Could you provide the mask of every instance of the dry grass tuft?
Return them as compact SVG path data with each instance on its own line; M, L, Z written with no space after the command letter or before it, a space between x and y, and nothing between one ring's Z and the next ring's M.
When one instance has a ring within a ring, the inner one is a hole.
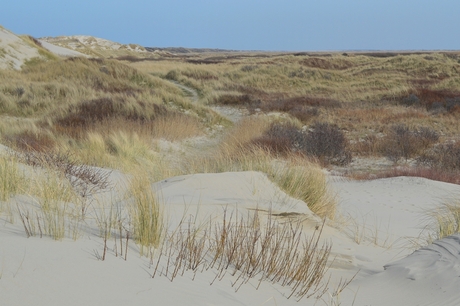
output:
M159 118L153 122L150 128L153 137L158 139L162 138L171 141L178 141L189 138L203 135L205 128L203 124L198 120L198 118L181 114L174 114Z
M460 203L458 199L452 199L447 201L446 201L440 206L438 208L428 212L429 217L433 220L432 225L433 234L430 233L426 242L431 243L435 240L441 239L451 235L456 234L460 232Z
M152 189L150 180L146 173L138 172L137 171L131 180L127 197L128 196L132 201L129 211L130 218L133 229L132 231L134 240L141 246L140 251L141 255L149 256L151 248L159 247L163 234L164 228L163 213L157 198Z
M20 172L16 158L2 154L0 154L0 201L6 201L13 195L17 194L19 190L24 187L26 181L27 181L23 174Z
M269 281L291 289L291 293L286 298L296 297L298 301L305 297L316 296L321 296L327 291L327 281L324 283L324 275L327 269L327 263L331 249L330 245L326 243L320 244L321 230L317 231L310 237L306 237L302 230L302 226L300 222L293 220L282 222L275 221L270 215L261 218L257 211L247 216L224 210L223 220L216 223L197 227L190 222L186 222L168 238L168 242L163 245L152 276L163 275L172 280L190 270L195 273L212 268L216 269L216 276L211 285L217 280L222 280L227 273L235 277L232 285L237 291L252 279L258 282L257 289L262 281ZM158 264L163 255L168 257L168 266L160 271Z

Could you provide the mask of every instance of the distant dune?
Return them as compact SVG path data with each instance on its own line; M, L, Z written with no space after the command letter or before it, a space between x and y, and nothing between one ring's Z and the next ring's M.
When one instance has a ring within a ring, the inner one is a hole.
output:
M0 69L13 69L20 70L23 64L34 59L43 60L61 56L85 56L81 53L61 47L53 45L47 42L38 40L26 35L27 36L19 36L8 30L0 26Z

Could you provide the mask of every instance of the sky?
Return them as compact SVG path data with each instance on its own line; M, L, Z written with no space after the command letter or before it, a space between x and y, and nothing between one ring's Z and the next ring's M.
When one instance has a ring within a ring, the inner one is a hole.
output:
M460 50L460 0L192 0L132 0L128 1L114 0L40 0L3 1L0 10L0 25L17 34L28 34L36 37L70 35L90 35L125 44L134 43L149 47L168 47L213 48L241 50L292 51L396 50Z

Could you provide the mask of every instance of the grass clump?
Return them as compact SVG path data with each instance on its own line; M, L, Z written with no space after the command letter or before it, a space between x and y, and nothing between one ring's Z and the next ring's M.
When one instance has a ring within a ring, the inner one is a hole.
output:
M334 220L336 216L336 199L327 186L326 176L320 167L308 161L301 157L293 157L284 162L284 164L275 166L273 170L268 170L268 177L289 195L305 202L311 211L323 218L327 218Z
M6 201L12 196L18 193L21 189L21 187L25 187L26 178L21 173L18 167L17 160L12 156L0 154L0 201Z
M128 195L131 200L131 205L129 211L130 218L132 225L133 238L140 246L140 254L147 256L152 248L158 247L161 241L163 233L163 213L158 199L151 186L150 180L146 174L139 171L132 178L129 188Z
M460 233L460 201L457 199L452 199L444 202L441 206L434 210L428 213L432 220L433 235L428 235L428 242L431 243L435 240L444 238L451 235L455 234Z
M44 232L46 234L57 240L61 240L65 237L68 220L68 206L70 202L76 203L76 195L69 183L62 179L61 177L52 175L49 172L44 178L38 179L33 187L35 198L40 208L41 220Z
M290 220L281 222L274 219L269 212L267 216L260 216L258 211L246 216L236 211L231 212L224 210L223 220L217 222L208 226L197 226L187 221L168 238L169 244L164 244L162 248L152 277L163 274L172 281L178 276L190 270L195 273L212 268L216 270L216 276L211 285L217 280L221 280L228 274L234 276L232 284L236 291L253 278L258 284L257 289L262 281L268 281L289 288L291 292L286 297L300 300L305 297L310 297L314 295L320 297L327 291L327 282L324 278L331 249L331 245L324 243L320 243L321 229L315 232L312 237L308 237L303 233L301 223L297 220ZM163 255L171 259L171 266L166 267L166 272L158 266Z
M336 210L336 201L327 186L326 177L317 163L304 155L289 151L282 154L271 147L267 147L258 142L267 130L273 129L269 119L263 117L259 118L250 118L242 121L229 131L216 151L208 156L185 161L184 173L212 173L238 171L259 171L267 174L268 178L289 195L305 202L312 211L322 217L334 219Z
M193 173L201 172L208 173L213 173L239 171L257 171L266 173L269 179L281 188L284 192L293 197L304 201L313 212L324 218L334 219L336 210L336 200L327 187L326 176L318 165L301 156L289 156L282 158L268 151L261 148L241 148L238 150L221 148L221 152L213 154L211 157L206 157L197 161L188 163L186 173Z

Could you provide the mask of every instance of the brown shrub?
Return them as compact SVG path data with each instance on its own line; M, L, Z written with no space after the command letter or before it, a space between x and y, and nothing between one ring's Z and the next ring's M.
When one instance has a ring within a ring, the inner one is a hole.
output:
M325 123L315 123L310 130L306 132L299 129L291 124L281 124L277 123L272 125L262 137L254 140L253 144L256 144L270 151L278 153L297 152L307 156L316 158L324 164L334 164L343 165L349 163L352 158L351 153L348 149L348 142L343 133L336 125Z
M134 121L138 120L143 121L149 120L155 117L167 114L169 111L165 106L152 103L148 104L137 100L133 105L128 105L123 99L117 98L99 98L97 99L83 101L77 105L70 108L67 115L57 120L56 123L61 126L88 126L93 124L93 123L102 121L108 118L114 118L119 117Z
M299 149L307 155L314 156L324 163L328 164L345 165L352 161L352 155L348 148L348 141L343 133L337 125L321 122L319 122L314 124L304 137L299 145Z
M257 138L250 142L249 146L251 147L254 146L262 149L268 152L276 154L285 155L288 153L292 151L291 146L290 140L285 138L274 138L267 135L264 135L264 136Z
M408 159L425 150L431 145L437 142L439 138L438 133L430 128L422 127L418 129L412 130L403 124L398 124L391 127L389 132L382 140L382 144L381 149L383 154L389 159L394 162L398 162L400 158Z
M5 141L9 144L14 148L18 150L26 152L31 151L42 152L51 151L55 148L56 144L55 140L47 134L40 132L25 131L18 134L5 137Z
M417 160L419 164L433 168L445 170L460 170L460 143L448 143L446 144L442 144L434 147L433 149L419 157Z
M302 136L302 132L295 126L291 124L285 124L273 123L267 131L262 136L255 139L250 142L250 146L256 146L264 149L270 152L284 155L288 153L293 151Z
M157 118L173 114L166 106L152 103L145 103L141 101L134 101L127 102L121 98L99 98L97 99L83 101L76 105L70 107L68 111L65 115L54 120L54 128L58 133L66 135L72 138L78 139L85 136L89 130L104 129L103 126L112 127L116 128L115 122L120 121L126 121L139 122L143 124L153 121Z
M316 107L295 107L288 112L292 117L296 118L301 121L301 122L306 123L314 118L319 116L320 113L318 108Z
M399 104L409 106L422 106L428 110L432 111L440 109L450 111L450 109L457 105L460 105L460 92L449 90L435 90L427 88L425 87L414 89L408 96L402 97L397 99Z
M221 95L214 99L214 103L217 104L231 106L247 106L251 104L252 100L249 95L245 94L244 95L240 95L224 94L226 95Z

